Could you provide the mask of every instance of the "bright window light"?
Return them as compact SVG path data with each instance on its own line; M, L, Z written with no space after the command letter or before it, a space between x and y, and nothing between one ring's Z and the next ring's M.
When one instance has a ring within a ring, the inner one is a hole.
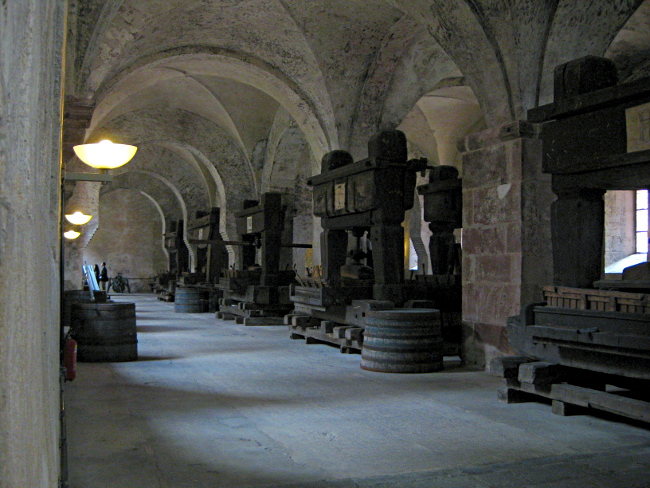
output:
M638 190L636 193L636 253L648 253L648 190Z

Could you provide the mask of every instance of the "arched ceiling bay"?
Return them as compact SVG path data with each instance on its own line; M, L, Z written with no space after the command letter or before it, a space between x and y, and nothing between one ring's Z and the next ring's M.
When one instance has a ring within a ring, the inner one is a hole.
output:
M193 218L195 211L208 211L212 205L206 182L198 168L198 164L194 158L187 159L179 158L177 154L162 147L150 144L141 144L135 158L127 165L114 171L115 174L131 173L142 174L155 174L161 177L173 187L187 207L188 218Z
M163 212L165 220L165 224L168 228L170 222L179 220L184 218L184 202L179 198L179 194L175 192L170 184L162 179L150 174L142 172L130 172L117 175L113 178L113 181L103 186L101 190L101 195L118 190L133 190L145 193L159 205Z
M435 89L421 97L399 127L424 156L428 157L430 164L453 165L460 168L460 160L457 144L458 140L467 135L485 128L484 118L475 96L470 88L462 83L465 81L461 78L454 78L441 81Z
M260 117L273 118L273 113L265 114L267 110L275 111L278 103L289 112L304 133L315 153L324 154L332 144L336 144L337 138L333 118L319 110L296 82L275 68L252 56L226 50L201 46L194 46L175 49L140 58L134 64L106 82L96 96L98 100L98 115L106 124L108 113L116 106L139 91L141 86L155 85L158 81L155 73L147 70L165 70L165 78L182 82L178 84L171 83L172 100L182 101L189 110L196 110L199 105L201 114L218 123L228 130L236 140L243 141L257 136L254 129L248 128L248 124L259 127ZM182 79L188 77L201 84L199 98L189 103L185 99L196 96L192 91L184 88ZM200 107L206 103L217 103L217 107ZM238 108L232 113L226 110L234 106ZM98 119L93 125L99 125Z
M485 128L483 115L476 99L470 88L463 85L449 86L439 88L427 94L419 100L417 104L433 131L437 145L440 164L449 165L459 165L459 153L457 145L458 140L467 135Z
M79 98L93 98L97 104L90 132L91 139L101 134L118 133L121 141L156 145L171 151L199 174L211 202L237 210L243 198L255 198L260 189L273 187L273 176L288 183L288 177L269 165L274 154L301 154L300 146L305 140L312 156L301 160L317 161L329 149L349 149L356 158L365 156L367 140L378 128L411 127L420 139L411 141L442 160L455 159L452 140L482 126L481 114L487 127L526 117L527 109L551 100L553 68L558 64L587 54L606 55L614 59L625 77L637 72L648 62L650 0L593 1L565 0L311 0L77 0L77 21L72 23L76 53L68 84ZM286 113L296 127L279 138L277 122L278 113ZM439 83L448 78L463 78L463 85L445 90ZM289 152L288 144L296 144L298 149ZM474 93L476 100L469 100L466 93ZM432 147L421 147L428 138Z
M636 11L616 36L605 55L616 63L619 73L619 79L623 81L630 81L637 78L650 76L650 1L645 1Z
M227 200L234 202L240 202L256 194L254 177L249 162L237 145L232 143L232 139L218 126L206 119L185 111L163 107L157 107L130 112L114 119L91 136L91 140L99 140L103 138L114 138L122 142L138 145L144 143L165 143L189 146L199 149L216 168L223 181Z
M192 147L177 144L167 143L158 143L159 146L175 154L177 158L187 162L189 167L195 169L197 174L206 189L210 206L218 206L222 196L224 195L224 191L222 183L214 165L203 155L196 149Z
M382 68L395 61L385 56L378 62L378 54L389 39L395 39L400 49L390 50L396 60L405 44L404 34L390 30L405 15L384 0L350 1L252 0L237 2L209 2L137 0L123 0L118 7L115 0L107 1L103 8L94 0L85 0L96 19L105 23L83 23L79 37L84 40L78 47L76 85L80 96L96 98L100 105L108 97L128 98L125 87L117 87L124 79L135 93L138 85L152 83L158 77L172 77L167 73L149 73L131 78L131 73L140 69L169 68L196 80L201 76L228 78L261 90L280 104L292 115L303 132L316 158L348 141L365 90L369 72L378 72L389 79L393 73ZM192 82L179 83L177 95L165 96L171 100L182 99L193 91L185 88ZM227 107L243 142L246 138L241 125ZM110 103L97 120L102 120L113 109L114 101ZM248 94L242 93L240 101L245 103ZM250 144L245 140L244 144L250 156ZM382 69L372 67L379 63Z
M132 73L120 81L97 106L90 129L101 126L114 118L129 112L152 107L167 107L181 109L205 118L218 125L228 133L250 159L256 142L264 138L278 105L273 99L257 89L235 81L206 75L195 75L169 67L145 67Z
M589 54L602 56L618 32L644 0L629 0L614 2L607 0L582 1L578 0L521 1L503 0L387 0L422 23L457 65L478 99L489 126L525 118L527 110L540 104L551 102L553 70L557 65Z

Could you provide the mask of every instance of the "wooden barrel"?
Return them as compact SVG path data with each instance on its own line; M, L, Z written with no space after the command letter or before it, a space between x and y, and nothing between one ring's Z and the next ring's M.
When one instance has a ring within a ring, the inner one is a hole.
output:
M362 350L361 368L365 370L390 373L427 373L443 370L443 345L440 312L435 309L392 309L390 310L370 310L366 312L364 336Z
M70 327L71 323L71 310L72 304L81 302L86 303L106 303L106 291L94 291L92 297L89 290L68 290L63 292L63 311L62 322L64 327Z
M135 303L108 303L73 303L71 307L71 337L78 342L78 361L83 362L117 362L137 360L137 342L135 308Z
M202 313L204 308L204 304L201 299L201 290L197 288L181 287L177 287L175 292L174 311L178 313Z

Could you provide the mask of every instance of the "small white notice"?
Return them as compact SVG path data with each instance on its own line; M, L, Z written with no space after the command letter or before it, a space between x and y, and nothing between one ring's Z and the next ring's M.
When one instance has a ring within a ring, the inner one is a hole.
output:
M344 181L343 183L339 183L335 184L334 193L334 209L338 211L339 210L344 210L346 201L346 185Z

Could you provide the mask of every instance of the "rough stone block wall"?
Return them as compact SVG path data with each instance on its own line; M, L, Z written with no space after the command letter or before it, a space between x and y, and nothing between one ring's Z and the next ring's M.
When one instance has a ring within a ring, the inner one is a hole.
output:
M517 122L466 137L460 144L463 155L463 300L464 352L468 362L483 366L495 356L513 353L507 339L506 320L510 316L519 314L523 305L541 299L540 287L552 283L552 269L550 227L550 205L553 199L549 176L541 174L541 144L534 136L535 128L529 124Z

